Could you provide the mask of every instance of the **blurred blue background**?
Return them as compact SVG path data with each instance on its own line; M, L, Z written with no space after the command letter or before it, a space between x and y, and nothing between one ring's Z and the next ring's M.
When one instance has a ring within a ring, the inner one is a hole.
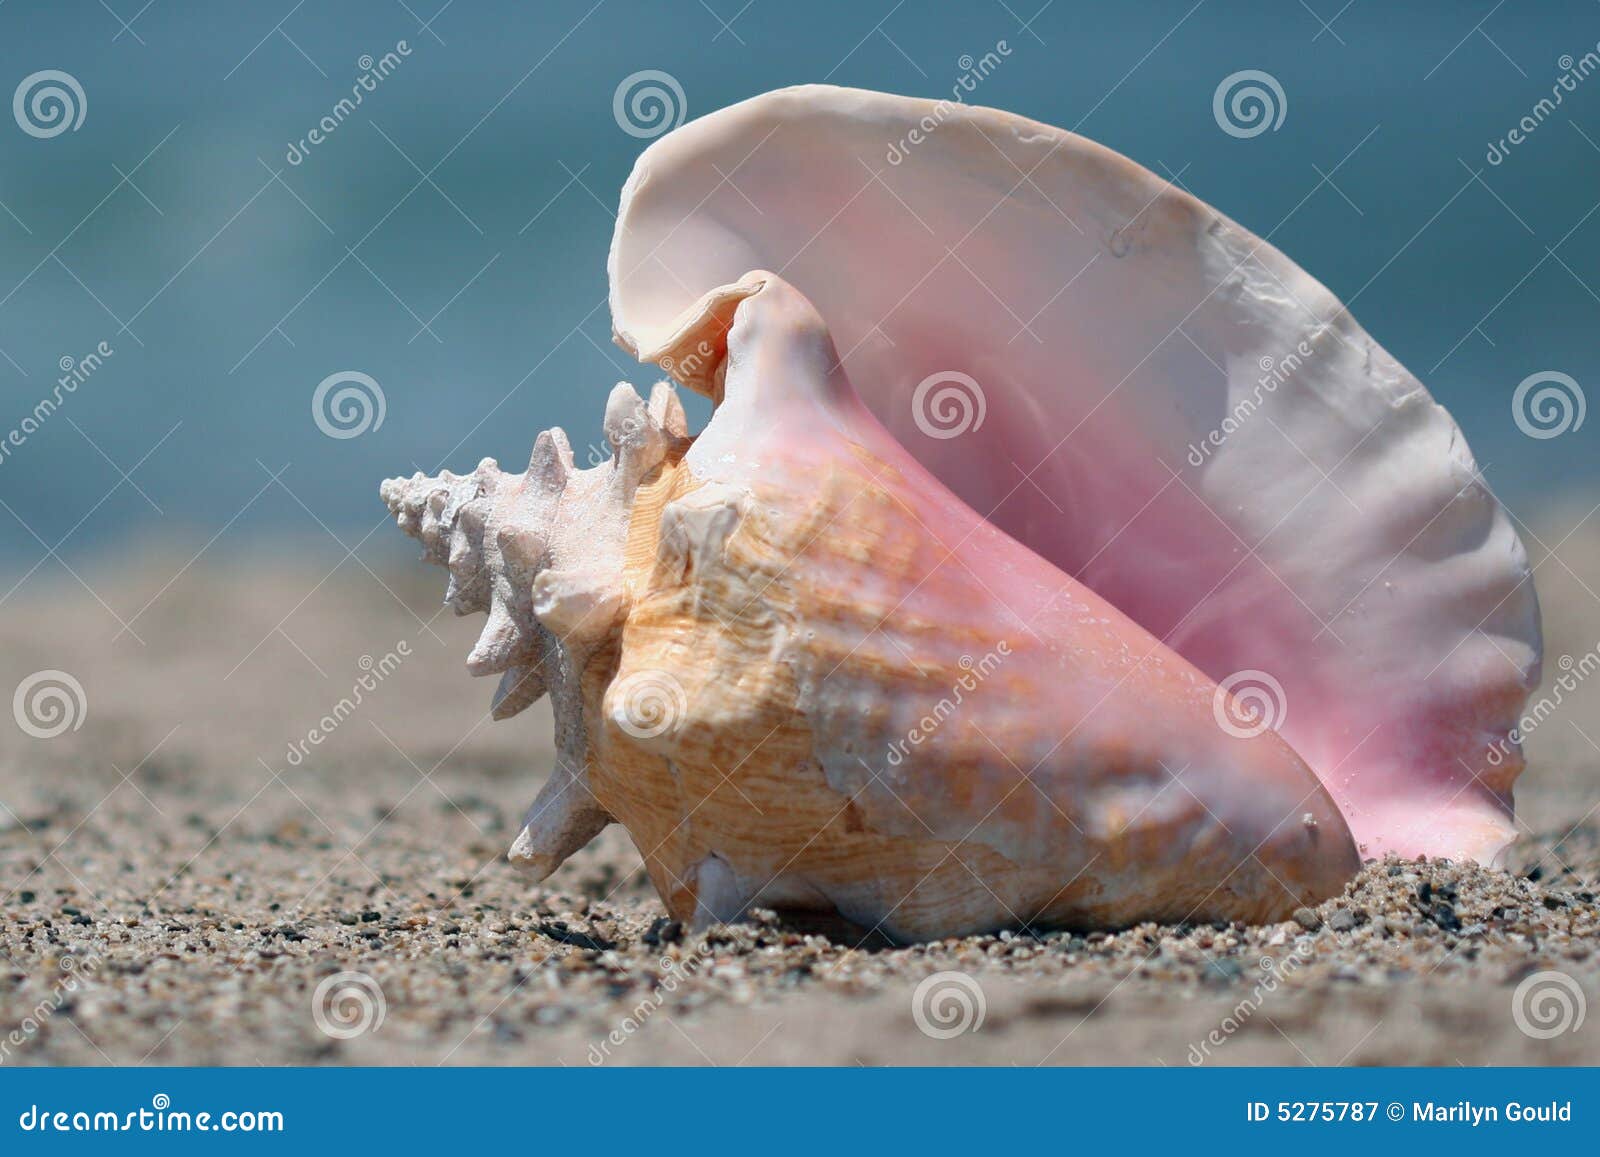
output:
M1600 277L1600 75L1584 81L1497 165L1485 155L1600 38L1600 4L1478 0L1081 3L716 0L683 3L378 0L230 2L10 0L0 5L0 96L40 70L64 70L82 85L87 111L80 128L43 139L0 117L0 439L52 393L62 358L81 359L104 341L115 352L38 428L0 458L0 565L9 573L175 534L241 549L268 539L334 558L381 522L376 481L417 467L468 469L485 454L520 466L538 429L563 423L578 446L597 439L605 392L616 379L653 380L610 343L604 266L617 193L644 141L621 130L612 95L630 73L661 69L680 83L691 118L776 86L816 81L946 97L966 57L1011 48L975 99L1086 133L1168 176L1275 243L1353 305L1355 316L1456 414L1491 482L1524 519L1600 482L1592 427L1536 441L1511 422L1511 392L1528 374L1558 370L1594 392ZM1269 71L1285 90L1287 113L1279 129L1243 140L1220 131L1211 106L1219 81L1242 68ZM350 440L324 437L310 414L317 383L345 369L370 374L387 398L384 424ZM285 155L352 88L367 56L381 57L403 40L410 51L329 137L292 166ZM381 533L371 547L410 551L397 534Z

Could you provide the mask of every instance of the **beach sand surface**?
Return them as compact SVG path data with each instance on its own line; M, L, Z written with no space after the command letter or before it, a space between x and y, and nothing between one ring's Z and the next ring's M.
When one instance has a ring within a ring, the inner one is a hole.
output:
M759 914L695 938L667 920L624 830L614 826L540 887L511 868L504 856L553 760L547 705L497 725L486 716L493 682L468 678L462 663L481 622L439 613L440 573L400 557L345 553L229 559L214 548L180 572L199 545L126 553L71 574L49 561L10 595L0 616L0 685L9 691L38 670L66 670L84 686L82 726L45 740L0 727L0 1064L1019 1064L1571 1064L1600 1062L1600 789L1600 675L1568 692L1528 738L1529 768L1516 787L1520 835L1502 872L1446 862L1373 862L1343 896L1274 926L1143 926L1112 934L995 935L892 949ZM1547 629L1547 686L1600 642L1600 533L1584 527L1550 555L1530 537ZM328 720L369 669L383 673L353 713ZM1551 520L1551 544L1578 520Z

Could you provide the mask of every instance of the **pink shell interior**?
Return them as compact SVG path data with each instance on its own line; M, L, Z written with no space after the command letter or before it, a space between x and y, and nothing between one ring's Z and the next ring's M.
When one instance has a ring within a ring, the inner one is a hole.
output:
M1539 673L1539 615L1524 550L1446 410L1359 326L1328 290L1269 244L1126 158L1069 133L996 111L814 85L765 95L694 122L658 141L640 159L625 191L611 258L612 311L619 342L645 359L671 351L702 296L756 269L772 269L806 295L828 323L848 375L873 413L921 463L986 519L1093 589L1218 683L1266 675L1283 689L1267 706L1281 734L1323 779L1364 853L1493 858L1514 834L1510 785L1523 764L1511 728ZM889 147L931 124L891 165Z

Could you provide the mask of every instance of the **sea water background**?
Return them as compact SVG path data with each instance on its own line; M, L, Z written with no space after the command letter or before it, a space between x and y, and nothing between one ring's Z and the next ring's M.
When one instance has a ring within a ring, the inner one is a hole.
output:
M351 544L380 521L375 480L412 466L469 469L483 454L520 464L539 428L564 423L579 446L598 439L602 397L615 379L652 380L610 344L603 268L617 192L644 140L619 126L613 99L625 77L650 69L671 75L691 117L780 85L820 80L930 96L947 96L966 65L1005 42L1009 51L971 98L1081 131L1168 175L1280 246L1345 299L1357 295L1356 316L1457 415L1492 483L1521 515L1595 488L1600 419L1556 438L1531 439L1511 420L1513 390L1532 373L1566 373L1592 398L1600 388L1600 81L1586 80L1494 164L1487 155L1600 39L1600 6L1590 3L1407 2L969 3L681 3L360 0L337 4L13 0L0 6L0 96L40 69L65 70L81 84L88 108L80 128L43 140L0 118L0 438L54 391L60 364L108 344L115 352L0 464L0 569L14 572L174 534L236 547L289 537L309 556L344 550L317 522ZM385 394L384 423L354 439L327 438L311 417L312 391L338 370L369 374ZM1243 139L1219 128L1212 98L1222 78L1250 68L1272 74L1286 94L1279 128ZM286 156L380 58L404 40L410 51L327 138L292 165ZM379 534L363 550L403 549L397 535Z

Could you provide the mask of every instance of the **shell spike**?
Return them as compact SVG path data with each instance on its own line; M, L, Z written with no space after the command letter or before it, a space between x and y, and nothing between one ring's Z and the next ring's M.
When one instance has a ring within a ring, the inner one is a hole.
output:
M687 416L674 386L670 382L660 381L653 385L648 403L648 411L651 422L673 440L688 438Z
M537 880L544 880L574 853L582 848L612 822L612 818L595 799L581 775L562 757L526 815L523 828L510 849L509 858L514 865L527 871Z
M504 673L493 697L491 708L491 718L497 722L512 717L536 702L545 694L547 689L541 668L536 664L513 667Z
M526 477L547 492L558 492L564 488L574 469L573 453L566 433L559 427L552 427L541 432L536 439L531 454Z
M624 499L636 489L640 481L664 459L667 447L667 435L660 424L653 419L648 407L632 385L622 381L613 388L607 405L604 426L606 437L613 450L617 479Z
M507 605L497 599L490 609L488 619L478 640L467 659L467 670L474 675L496 674L507 671L523 654L530 641L519 626Z

